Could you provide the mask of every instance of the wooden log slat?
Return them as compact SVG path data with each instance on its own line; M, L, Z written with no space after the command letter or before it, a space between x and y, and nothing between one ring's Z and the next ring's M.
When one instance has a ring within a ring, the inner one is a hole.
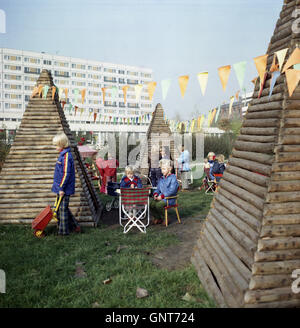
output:
M221 289L222 294L223 294L227 304L231 307L238 307L237 294L236 296L237 292L234 288L234 286L231 281L230 281L228 276L223 274L223 269L220 270L216 263L218 260L217 256L212 250L209 243L205 237L204 239L204 234L202 237L203 243L199 245L199 241L197 241L198 247L199 249L200 245L205 245L201 252L205 255L205 260L213 272L216 278Z
M286 250L291 249L299 249L300 247L300 238L298 237L277 237L279 238L275 238L269 239L271 238L265 239L261 239L258 241L258 245L257 249L259 252L264 251Z
M245 114L244 118L248 120L249 119L253 119L257 120L262 119L279 119L281 116L281 110L268 110L270 111L260 112L252 112Z
M300 224L300 216L297 214L288 214L284 215L278 215L264 216L263 221L263 225L267 225L294 224Z
M248 142L236 140L235 144L234 142L234 147L236 150L245 151L255 152L267 154L273 154L274 150L274 143L266 143L252 142Z
M264 214L265 216L269 215L284 214L300 214L300 203L298 202L286 202L284 203L274 203L266 204L264 208Z
M290 180L292 181L273 181L269 184L268 189L269 192L282 192L286 191L287 192L296 191L300 191L300 180L294 180L296 181Z
M293 202L295 202L300 201L300 192L298 191L292 191L290 192L276 192L268 193L266 198L266 202L271 203Z
M242 209L249 214L255 218L252 220L249 218L247 218L247 222L252 226L254 230L259 231L261 224L262 215L262 211L258 209L254 206L248 202L233 194L229 191L224 188L220 188L218 192L218 194L219 194L227 198L228 202L227 201L228 207L231 202L235 204L235 206ZM256 222L254 221L256 218Z
M226 303L222 294L220 290L217 286L207 265L203 260L196 248L195 252L194 250L194 255L191 260L192 263L196 268L197 273L200 280L205 289L211 297L217 300L219 306L222 308L226 307Z
M245 190L235 185L228 181L225 181L223 178L220 183L220 187L225 188L225 189L238 197L242 198L244 201L248 202L257 208L257 209L262 210L263 208L264 201L260 198Z
M297 153L299 152L300 154L300 145L279 145L275 147L275 151L276 153L285 152L283 153L288 152L293 152Z
M300 135L286 135L282 134L284 135L279 135L279 137L278 139L280 144L287 145L298 145L300 142Z
M242 302L244 292L248 289L248 285L247 281L236 268L230 260L230 256L229 258L224 251L219 245L214 237L210 233L208 228L202 238L205 243L205 238L209 242L210 248L217 256L218 260L216 264L221 272L223 267L223 275L227 275L229 277L230 283L233 288L232 292L239 297L239 302Z
M239 289L247 289L248 287L248 283L251 277L251 273L247 266L233 253L231 249L213 226L207 221L205 225L204 230L205 230L209 231L210 235L215 239L216 243L218 243L220 249L223 250L229 262L230 260L234 266L234 270L232 267L232 270L238 271L241 275L243 277L244 283L243 281L244 285ZM221 252L218 254L222 254L222 251Z
M263 203L262 202L261 198L265 197L265 196L267 192L267 188L259 185L236 175L232 174L228 171L226 170L223 175L223 177L222 181L225 180L237 186L242 188L250 193L254 194L256 198L256 203L261 205Z
M283 162L281 163L273 163L272 167L272 171L275 172L289 172L300 171L300 163L298 162Z
M293 299L298 299L298 303L300 304L300 294L293 294L293 293L290 287L281 287L283 288L278 288L261 290L247 291L245 295L245 303L253 303L251 304L258 303L270 302L281 301L287 301Z
M275 156L275 159L278 163L291 161L292 162L300 161L300 152L277 152Z
M263 136L245 135L239 135L237 138L238 141L258 142L263 143L275 143L275 142L277 138L276 136Z
M258 274L262 275L277 274L291 274L295 269L299 269L300 267L300 259L296 260L277 261L267 262L257 262L253 264L252 269L252 274L256 275Z
M242 127L240 130L240 134L253 135L259 135L264 136L262 135L270 136L277 135L278 131L278 128L274 127L263 128L261 127Z
M294 225L281 224L283 225L264 225L262 228L260 237L279 237L281 236L286 237L290 236L295 237L300 237L300 225L292 224Z
M270 275L266 276L262 275L256 275L252 276L249 284L249 288L250 290L269 289L279 287L284 287L291 286L293 279L292 281L291 275L285 274L276 274L274 275Z
M216 200L221 203L224 207L234 214L235 216L240 218L245 225L243 230L248 232L245 233L252 239L252 238L256 239L260 226L260 222L254 217L245 211L242 207L243 206L238 206L231 202L231 199L226 198L219 191L215 197L215 201Z
M254 256L254 261L257 262L263 262L280 261L291 260L300 259L300 249L290 249L286 250L280 250L261 252L256 252Z
M245 120L243 124L243 128L246 127L279 127L279 120L276 118L261 118L257 119L249 118L249 115L246 120Z
M209 221L218 232L223 239L225 243L229 246L232 251L248 268L250 270L251 267L253 262L253 257L251 253L247 250L244 249L231 235L228 230L224 227L219 219L218 215L218 213L216 217L213 212L210 211L207 217Z
M233 155L231 155L235 157L229 157L229 165L244 168L255 173L259 173L268 176L271 174L271 166L269 165L265 165L262 161L266 162L264 158L259 158L260 162L255 161L255 153L242 152L234 151L233 149Z
M250 304L245 304L245 308L292 308L299 307L300 305L300 300L298 299L293 299L291 300L275 302L266 302Z
M266 176L252 172L248 170L243 169L232 165L228 165L226 169L226 171L234 175L236 175L250 181L251 182L255 184L257 184L263 187L266 187L268 184L270 179Z

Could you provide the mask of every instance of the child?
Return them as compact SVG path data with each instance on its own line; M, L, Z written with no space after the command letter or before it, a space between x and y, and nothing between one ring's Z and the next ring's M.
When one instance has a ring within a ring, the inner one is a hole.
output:
M125 175L122 179L120 184L120 188L143 188L143 186L140 178L135 175L134 176L134 171L132 167L133 166L127 166L125 169Z
M68 235L70 231L80 232L80 227L71 212L69 208L69 203L70 195L73 195L75 192L75 171L73 158L70 150L68 137L64 133L60 133L53 138L53 145L56 146L56 150L60 153L55 167L53 184L52 191L57 194L57 197L62 197L59 209L57 214L58 222L58 235Z
M164 208L167 202L164 197L169 197L177 195L179 185L177 179L175 175L171 173L172 167L172 162L169 160L162 160L161 168L163 176L159 181L156 189L154 193L154 200L151 200L150 207L154 217L154 224L162 223L163 219L164 212ZM171 198L169 201L169 205L174 205L176 200Z
M223 174L225 170L224 157L225 156L221 154L216 157L216 160L211 170L212 175L215 177L217 184L220 181L221 177Z
M156 187L159 181L162 176L161 170L160 166L161 154L159 151L159 147L155 144L154 144L151 149L151 155L148 159L149 167L150 165L149 175L151 182L152 186L155 187Z

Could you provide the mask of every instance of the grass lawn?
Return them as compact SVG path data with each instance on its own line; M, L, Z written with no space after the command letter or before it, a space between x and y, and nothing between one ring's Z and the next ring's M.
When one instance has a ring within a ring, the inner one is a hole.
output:
M95 306L120 308L127 307L136 308L161 307L196 308L215 307L214 301L210 300L201 285L194 267L190 265L183 269L170 271L156 267L149 259L149 255L179 242L177 237L167 229L156 229L152 226L148 227L146 235L132 230L127 234L123 234L122 228L114 228L102 225L97 228L84 228L83 234L75 234L65 237L59 237L55 235L56 227L50 226L46 228L47 236L40 240L34 237L30 226L0 226L0 268L6 272L6 294L0 294L0 307L41 307L48 308L91 307ZM180 208L180 213L182 217L204 216L208 211L212 197L194 189L189 192L181 193L179 198ZM136 298L136 290L138 286L149 291L149 296L141 299ZM196 299L189 302L181 299L187 292ZM104 280L111 278L111 283L103 284ZM83 277L76 277L75 272L82 273ZM198 186L200 181L194 181L194 187Z

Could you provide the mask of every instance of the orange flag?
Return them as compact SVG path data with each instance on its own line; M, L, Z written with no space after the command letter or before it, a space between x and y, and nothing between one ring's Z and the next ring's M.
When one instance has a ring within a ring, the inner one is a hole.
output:
M240 91L237 91L235 95L236 99L239 100L239 95Z
M65 101L61 101L62 107L63 110L66 103Z
M284 66L282 73L283 73L289 68L293 65L298 64L300 63L300 50L299 48L295 48L295 49Z
M124 103L126 103L127 89L130 87L127 85L125 86L123 86L122 91L123 89L124 99Z
M103 87L100 89L102 90L103 98L103 105L105 102L105 95L106 89L107 88Z
M74 106L75 114L74 116L76 116L77 111L78 107L79 106Z
M39 91L39 87L34 87L31 97L32 99Z
M155 82L149 82L148 85L148 93L150 100L152 100L154 93L157 83Z
M270 73L273 73L275 71L279 71L279 65L280 64L276 63L276 55L274 54L273 60L272 64L270 68Z
M94 112L94 122L95 122L97 118L97 114L98 113Z
M82 105L84 103L85 97L86 89L82 89L81 91L82 101Z
M39 97L41 96L43 88L43 85L39 85L38 87L38 91Z
M54 100L55 93L56 91L56 87L54 86L52 86L52 100Z
M65 88L64 91L66 98L67 100L68 96L68 88Z
M251 82L255 85L258 78L259 77L255 77Z
M226 65L228 66L225 66L218 68L218 71L219 75L222 85L224 92L226 89L226 88L228 81L231 70L231 65Z
M260 56L259 56L255 58L254 59L255 64L258 72L259 73L260 81L262 84L264 77L264 75L266 70L268 54Z
M185 93L187 85L189 80L189 76L187 75L183 76L180 76L179 79L179 84L182 98L184 98Z
M289 93L289 96L293 96L292 95L298 84L300 79L300 70L290 69L289 69L285 71L286 75L286 79Z

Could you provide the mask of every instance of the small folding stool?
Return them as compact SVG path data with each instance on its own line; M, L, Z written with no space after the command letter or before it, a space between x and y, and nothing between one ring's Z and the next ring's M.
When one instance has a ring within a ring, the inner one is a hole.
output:
M139 188L135 189L131 188L120 188L119 209L119 220L120 224L124 229L124 233L126 233L134 227L138 228L141 232L146 233L146 227L150 224L149 207L149 188Z

